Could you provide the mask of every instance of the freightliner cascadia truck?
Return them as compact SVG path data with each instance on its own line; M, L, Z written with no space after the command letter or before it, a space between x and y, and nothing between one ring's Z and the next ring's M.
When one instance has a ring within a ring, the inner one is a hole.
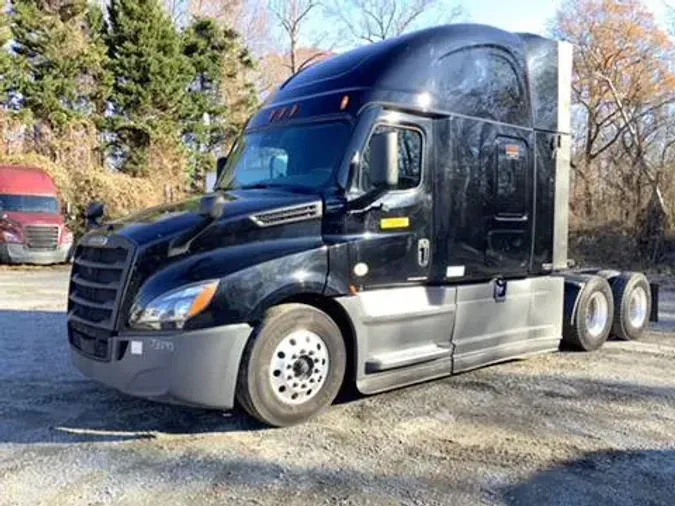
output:
M652 292L644 274L570 270L567 256L572 46L529 34L512 34L491 27L465 24L432 28L352 50L305 69L287 80L250 120L226 158L218 161L218 178L213 193L106 223L101 204L93 205L88 215L92 228L77 245L69 290L68 333L74 364L85 375L127 393L153 400L225 410L238 406L267 425L284 426L302 422L329 406L343 385L371 394L519 357L559 350L561 346L586 351L598 349L610 335L623 339L639 339L651 317Z

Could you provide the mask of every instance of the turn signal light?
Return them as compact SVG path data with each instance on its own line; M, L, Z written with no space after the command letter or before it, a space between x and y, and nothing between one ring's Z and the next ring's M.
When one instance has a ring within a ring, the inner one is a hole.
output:
M193 303L191 309L189 310L188 317L192 317L200 313L208 306L216 292L218 285L217 283L212 283L214 284L207 285L196 298Z

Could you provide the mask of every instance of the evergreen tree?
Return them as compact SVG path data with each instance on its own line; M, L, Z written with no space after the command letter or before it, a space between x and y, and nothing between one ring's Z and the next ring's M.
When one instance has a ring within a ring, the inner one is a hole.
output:
M88 7L84 0L67 2L31 0L14 0L11 28L15 54L12 76L12 86L20 97L23 110L38 127L45 126L57 134L74 121L95 120L102 114L106 96L106 49L100 34L103 18L100 9L93 5Z
M245 78L245 70L253 67L254 63L248 52L242 45L236 32L219 26L212 18L196 18L187 28L184 33L184 53L192 65L193 78L188 91L189 105L188 114L184 123L184 138L191 153L192 180L197 187L201 187L205 172L214 166L214 151L225 142L229 135L237 131L241 126L241 114L247 115L256 101L254 88Z
M0 110L6 104L7 98L7 93L9 89L9 80L8 75L10 70L11 62L9 51L7 46L11 35L9 27L9 19L7 13L7 6L5 0L0 0Z
M188 86L192 79L192 68L184 54L181 38L175 26L165 13L158 0L111 0L109 8L109 27L107 39L111 68L114 78L110 100L113 110L111 129L114 134L114 156L120 158L122 170L135 175L147 174L150 145L158 140L178 138L181 131L181 121L188 113Z

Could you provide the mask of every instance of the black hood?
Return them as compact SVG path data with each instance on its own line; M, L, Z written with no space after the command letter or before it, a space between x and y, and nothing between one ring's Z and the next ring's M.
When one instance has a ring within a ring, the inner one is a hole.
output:
M176 236L183 236L193 230L198 230L209 218L199 214L199 210L201 197L194 197L184 201L151 208L108 223L109 230L130 240L140 246ZM237 223L236 229L257 227L251 217L260 213L286 207L312 203L322 200L320 195L287 192L279 190L255 189L223 192L226 202L223 214L214 224L216 229L229 228Z

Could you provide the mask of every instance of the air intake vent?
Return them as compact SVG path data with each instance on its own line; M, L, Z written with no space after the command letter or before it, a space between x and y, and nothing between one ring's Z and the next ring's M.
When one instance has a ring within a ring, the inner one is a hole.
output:
M304 204L282 208L251 216L251 218L259 227L269 227L289 223L313 219L322 216L322 204L320 201L314 203Z

